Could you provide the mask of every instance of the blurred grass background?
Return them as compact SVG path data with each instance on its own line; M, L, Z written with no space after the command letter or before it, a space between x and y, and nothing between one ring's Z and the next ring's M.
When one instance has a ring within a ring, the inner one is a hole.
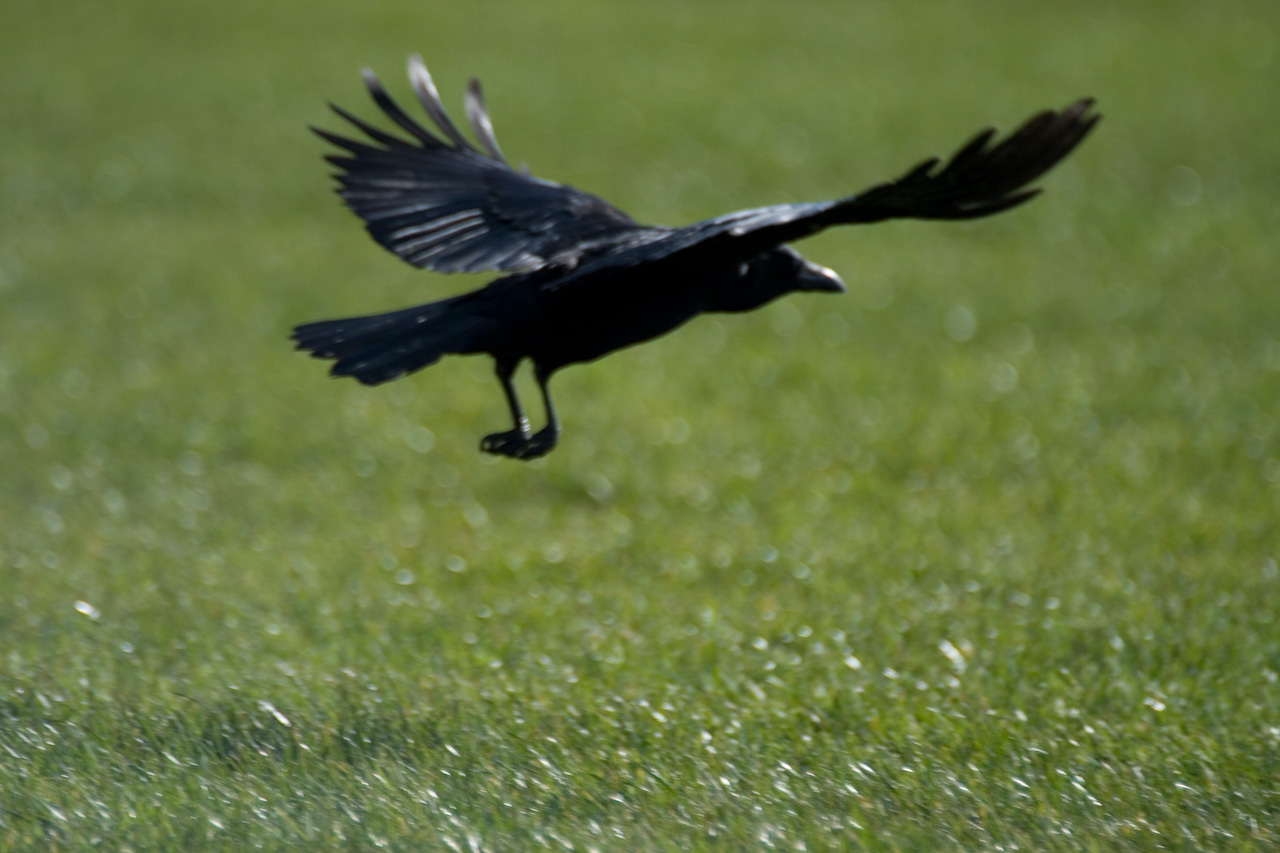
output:
M1280 499L1280 129L1274 91L1280 48L1272 3L646 3L43 3L9 0L0 22L0 846L529 849L961 848L1272 848L1280 815L1280 628L1276 627ZM846 277L848 298L793 298L746 317L702 318L672 336L555 378L566 434L555 455L528 466L482 456L475 444L507 417L487 359L455 359L376 391L324 378L325 365L289 351L295 322L402 307L482 283L417 273L371 243L334 196L308 123L335 127L326 98L371 117L357 71L368 64L400 96L408 53L421 51L453 110L468 76L481 76L503 149L539 175L599 193L642 220L672 225L746 206L844 195L953 148L987 123L1009 129L1035 110L1094 94L1106 118L1093 139L1044 181L1046 196L1007 217L963 225L902 223L827 233L801 248Z

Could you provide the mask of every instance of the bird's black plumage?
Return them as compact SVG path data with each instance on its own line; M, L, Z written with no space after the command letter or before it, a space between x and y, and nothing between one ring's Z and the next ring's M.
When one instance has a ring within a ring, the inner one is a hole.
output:
M446 354L492 354L514 421L513 429L485 437L480 447L489 452L529 460L554 448L560 428L546 385L554 371L666 333L699 313L747 311L793 291L843 291L839 278L783 245L835 225L869 223L898 218L957 220L991 215L1024 203L1040 191L1026 188L1077 146L1099 120L1087 98L1059 112L1043 111L1000 142L991 129L980 133L945 163L930 158L896 180L835 201L778 205L736 212L678 228L641 225L605 201L571 187L541 180L510 167L499 149L476 80L466 90L466 111L478 148L449 119L426 68L416 55L409 62L409 80L438 132L432 132L404 113L367 69L363 76L376 104L408 137L382 131L334 105L333 109L368 138L362 141L317 129L318 134L345 152L326 157L338 168L339 193L379 243L410 264L440 272L503 272L504 276L471 293L391 313L305 324L293 330L298 348L335 361L331 373L375 385L430 365ZM510 380L515 368L525 358L532 360L547 412L547 427L533 435Z

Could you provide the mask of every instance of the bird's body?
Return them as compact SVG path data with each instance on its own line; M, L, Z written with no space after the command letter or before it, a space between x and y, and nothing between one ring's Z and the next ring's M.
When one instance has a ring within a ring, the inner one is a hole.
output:
M468 90L467 113L483 152L466 140L446 115L424 66L415 56L410 62L410 80L443 140L405 115L368 71L364 79L379 107L415 141L388 134L335 107L376 145L316 131L349 154L328 158L339 167L340 192L378 242L413 265L444 272L497 270L508 274L471 293L391 313L306 324L293 330L299 348L336 361L332 371L374 385L423 368L446 354L491 354L513 415L513 429L485 437L480 447L489 452L529 460L554 448L560 431L546 383L555 371L664 334L703 312L746 312L793 291L844 291L837 275L806 260L784 244L837 224L866 223L892 218L963 219L989 215L1023 203L1039 191L1024 188L1073 149L1097 121L1084 100L1059 113L1041 112L1005 141L990 147L991 130L979 135L938 171L936 160L927 161L898 180L833 202L781 205L736 212L679 228L643 226L597 197L510 169L498 149L476 82ZM523 359L532 361L547 411L547 427L532 435L510 379Z

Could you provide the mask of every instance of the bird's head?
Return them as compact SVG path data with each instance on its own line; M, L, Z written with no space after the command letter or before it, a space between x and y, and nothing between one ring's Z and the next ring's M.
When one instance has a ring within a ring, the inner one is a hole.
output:
M710 310L723 311L745 311L754 309L790 292L801 291L843 293L846 288L837 274L828 268L809 262L789 247L779 246L761 253L739 267L737 275L727 288L722 288L716 305Z

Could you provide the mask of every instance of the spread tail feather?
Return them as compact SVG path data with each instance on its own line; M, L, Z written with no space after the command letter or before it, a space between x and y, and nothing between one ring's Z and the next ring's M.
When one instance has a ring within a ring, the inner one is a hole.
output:
M296 327L291 335L298 349L310 351L313 357L336 360L330 372L335 376L350 376L367 385L375 385L421 369L437 361L442 355L474 351L477 345L477 338L492 322L477 310L477 301L466 295L384 314L315 322Z

